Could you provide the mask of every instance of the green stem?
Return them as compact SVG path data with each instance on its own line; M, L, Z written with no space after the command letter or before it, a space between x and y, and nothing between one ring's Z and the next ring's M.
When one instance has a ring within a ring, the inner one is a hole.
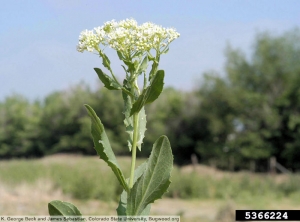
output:
M139 114L138 113L134 113L136 114L133 114L134 128L133 136L132 153L131 168L130 175L129 188L130 190L133 186L134 174L136 159L136 149L138 134L138 118Z
M113 73L113 72L110 67L109 70L113 78L117 83L119 85L121 85Z

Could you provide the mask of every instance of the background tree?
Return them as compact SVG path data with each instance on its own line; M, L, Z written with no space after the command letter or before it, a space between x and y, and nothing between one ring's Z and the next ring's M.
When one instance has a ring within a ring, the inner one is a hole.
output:
M93 98L90 90L87 85L82 83L63 92L56 92L46 97L43 106L43 111L39 125L39 131L40 147L48 154L60 152L66 152L90 154L94 154L93 145L90 140L89 130L90 126L83 104L88 102Z
M202 96L201 109L202 115L206 115L208 122L208 130L213 136L210 141L216 136L221 139L221 142L228 152L232 153L241 160L240 163L250 160L254 160L258 161L269 157L272 155L276 156L281 163L287 166L295 169L300 167L294 159L298 157L299 149L299 116L300 106L298 97L299 93L300 62L299 64L300 49L299 45L300 35L299 30L293 30L279 37L275 37L267 33L262 33L257 36L252 55L249 59L239 50L233 50L229 46L227 50L226 75L223 79L219 77L206 79L204 84L199 91ZM218 156L211 148L207 150L203 144L203 149L200 148L199 153L204 156L208 153L211 155ZM222 145L216 148L221 153ZM266 165L257 167L267 168Z
M232 138L236 127L235 125L237 113L237 105L235 100L235 96L232 91L227 80L219 77L215 73L205 74L203 83L197 92L197 96L200 100L200 106L199 106L196 119L198 119L202 123L198 132L201 132L200 136L196 137L196 152L200 155L203 162L209 162L220 167L227 167L228 163L228 159L230 155L233 155L228 143Z
M6 98L4 102L0 104L0 157L3 158L19 157L42 156L44 151L40 149L38 145L38 132L37 130L41 115L41 108L39 103L35 101L32 105L27 99L19 95L13 95Z

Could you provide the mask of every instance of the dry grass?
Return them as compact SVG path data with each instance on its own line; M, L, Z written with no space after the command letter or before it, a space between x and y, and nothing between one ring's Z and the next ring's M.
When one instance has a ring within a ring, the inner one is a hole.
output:
M105 202L97 200L91 200L83 201L77 200L63 194L59 189L55 189L51 182L52 181L39 180L32 185L25 184L21 184L15 187L0 186L0 191L1 195L0 202L0 215L48 215L47 206L48 202L57 199L74 203L85 215L115 215L116 202ZM180 215L183 222L210 222L217 221L221 222L230 221L234 221L234 213L236 209L253 209L253 206L242 204L227 200L186 200L165 198L155 202L152 206L151 213L154 215ZM296 204L287 199L285 199L277 203L272 200L266 205L266 209L299 209L300 203Z
M115 215L115 209L118 203L112 202L105 202L97 200L91 200L83 201L77 200L63 194L61 190L55 189L51 181L39 180L35 183L30 185L25 183L13 187L9 187L4 185L0 185L0 192L1 196L0 201L0 215L48 215L47 205L49 202L56 199L74 203L85 215ZM156 215L176 215L180 214L189 218L194 218L201 217L210 212L213 217L215 212L203 202L195 201L186 201L178 199L165 199L163 200L158 200L152 207L152 213Z

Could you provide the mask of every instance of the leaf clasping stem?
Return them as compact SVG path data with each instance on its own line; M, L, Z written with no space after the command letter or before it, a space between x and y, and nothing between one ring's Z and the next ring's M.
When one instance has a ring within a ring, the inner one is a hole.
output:
M129 188L130 190L133 186L134 174L136 159L136 150L137 146L138 130L138 124L139 117L138 119L139 113L135 113L133 114L134 128L133 136L132 153L131 168L130 173Z

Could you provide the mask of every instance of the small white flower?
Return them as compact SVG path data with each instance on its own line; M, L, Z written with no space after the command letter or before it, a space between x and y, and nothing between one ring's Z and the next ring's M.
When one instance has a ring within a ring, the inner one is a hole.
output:
M113 20L111 21L105 22L103 26L95 28L92 31L86 30L81 33L79 37L79 42L76 49L80 52L86 50L91 52L95 50L98 51L100 50L99 44L108 45L112 48L122 53L123 55L128 56L132 55L136 52L149 52L151 49L160 50L160 47L165 47L172 41L181 35L172 28L167 29L149 22L143 23L142 25L138 26L137 22L133 19L127 19L119 22Z

